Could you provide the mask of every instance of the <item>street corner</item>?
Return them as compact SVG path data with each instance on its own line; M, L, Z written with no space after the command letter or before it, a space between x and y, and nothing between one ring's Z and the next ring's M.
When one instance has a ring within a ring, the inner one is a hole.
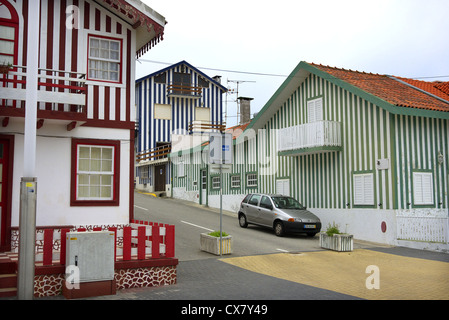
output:
M294 282L370 300L438 300L449 299L449 263L410 257L407 257L363 249L357 249L351 252L343 252L325 251L298 253L294 254L284 253L222 259L223 262L248 270L262 274Z

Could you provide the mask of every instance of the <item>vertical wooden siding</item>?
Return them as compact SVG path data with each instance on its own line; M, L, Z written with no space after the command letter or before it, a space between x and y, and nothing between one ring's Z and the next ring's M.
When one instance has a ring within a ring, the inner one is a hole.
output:
M136 84L136 92L138 109L139 127L138 152L150 149L156 147L156 142L171 142L171 134L175 131L187 131L189 123L194 120L196 107L211 108L211 121L222 122L222 100L221 96L222 92L220 88L214 84L210 84L209 88L202 89L202 97L198 99L175 97L167 97L167 84L154 83L154 77L150 77L141 81ZM172 120L154 119L154 104L171 104L172 108ZM181 66L167 70L167 82L169 85L172 81L174 72L180 72ZM192 77L192 84L197 87L198 74L192 69L186 67L186 72L190 73Z

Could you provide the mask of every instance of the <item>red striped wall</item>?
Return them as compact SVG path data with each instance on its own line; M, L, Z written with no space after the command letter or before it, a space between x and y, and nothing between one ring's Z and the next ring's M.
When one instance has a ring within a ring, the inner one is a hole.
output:
M103 36L122 40L122 59L121 82L112 84L107 82L95 81L88 81L87 100L87 109L88 121L84 126L133 129L134 111L131 107L134 103L133 80L134 53L132 45L135 41L135 33L132 27L107 9L90 0L41 0L41 17L40 26L41 34L40 43L39 68L87 73L88 35ZM18 65L26 65L27 50L26 41L27 36L28 4L29 0L9 0L15 7L20 18L19 35L19 50ZM79 9L79 28L66 28L66 19L72 15L66 13L66 8L73 5ZM49 109L50 105L40 104L39 109Z

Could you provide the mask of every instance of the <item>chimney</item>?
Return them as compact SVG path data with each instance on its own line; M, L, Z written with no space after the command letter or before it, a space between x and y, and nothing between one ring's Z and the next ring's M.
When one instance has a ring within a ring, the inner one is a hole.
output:
M253 98L243 97L238 97L238 99L240 102L240 120L239 124L243 124L249 122L251 119L251 114L250 101L254 99Z

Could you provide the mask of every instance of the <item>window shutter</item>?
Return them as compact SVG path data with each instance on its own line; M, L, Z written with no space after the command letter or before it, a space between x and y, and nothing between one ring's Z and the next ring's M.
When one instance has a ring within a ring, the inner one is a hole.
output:
M354 184L353 186L354 190L354 205L374 205L374 181L373 174L356 174L353 176Z
M322 98L315 100L315 121L322 121L323 119L323 115Z
M423 205L430 204L430 205L434 203L433 196L433 178L432 173L428 172L414 172L413 175L414 200L414 205Z
M315 103L314 101L310 101L307 103L308 109L308 123L314 122L316 121L315 112Z

